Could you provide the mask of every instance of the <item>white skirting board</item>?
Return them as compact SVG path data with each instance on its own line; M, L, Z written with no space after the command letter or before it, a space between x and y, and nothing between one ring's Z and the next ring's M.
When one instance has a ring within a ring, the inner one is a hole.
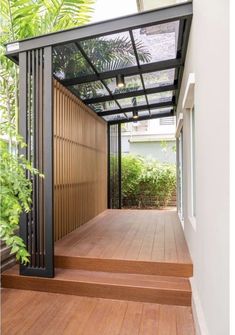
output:
M207 327L204 315L202 306L200 300L199 296L198 291L195 284L194 278L191 278L190 280L192 291L192 309L194 320L196 335L210 335Z

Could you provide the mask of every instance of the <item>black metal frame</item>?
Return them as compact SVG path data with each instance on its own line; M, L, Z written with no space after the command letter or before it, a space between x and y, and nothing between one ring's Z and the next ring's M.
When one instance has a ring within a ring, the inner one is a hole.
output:
M19 122L19 131L28 147L22 149L21 153L25 155L29 161L33 163L36 168L43 168L42 172L45 177L45 182L37 176L33 176L27 171L27 178L32 180L32 208L29 214L22 214L20 220L20 234L30 254L30 263L27 265L20 265L20 274L25 275L32 275L46 277L54 277L54 249L53 226L53 119L52 106L53 102L52 81L52 47L46 47L31 51L21 52L19 56L20 69L19 86L20 93L19 98L20 115ZM39 133L43 134L40 139Z
M192 2L188 2L128 16L88 25L76 28L53 33L17 42L19 44L17 51L11 51L14 42L7 45L7 50L6 55L17 62L19 52L46 46L50 46L54 47L73 42L81 53L83 57L92 69L94 73L74 78L59 80L63 85L69 88L74 85L87 83L95 81L100 81L106 89L109 95L90 99L83 99L83 102L93 108L92 104L114 100L119 108L118 110L104 110L103 113L98 113L99 116L103 117L115 114L125 114L123 120L130 121L125 113L136 110L149 110L149 118L151 118L151 110L154 108L161 108L162 104L150 104L148 100L148 94L170 91L174 92L173 98L166 105L174 109L175 104L178 100L184 65L192 17ZM82 47L80 42L90 39L107 36L107 35L124 32L129 33L130 39L134 53L137 66L126 67L125 69L119 69L103 72L98 72L96 68ZM179 21L179 28L176 58L141 65L139 61L138 54L132 30L147 27L158 24L169 23L167 22ZM142 90L115 94L112 93L104 80L115 77L122 72L126 77L139 74L143 88ZM175 69L175 79L173 84L166 86L146 89L142 74L157 71L166 70L169 69ZM146 100L146 104L141 106L121 108L118 99L136 97L144 94ZM72 92L75 93L71 88Z
M158 24L169 22L178 19L189 19L192 15L192 1L188 1L188 2L162 8L156 10L152 10L140 13L109 20L83 26L62 31L46 34L42 36L30 38L14 42L6 43L6 55L15 62L18 62L18 56L19 52L30 50L47 46L53 46L78 40L84 40L93 37L105 36L111 33L118 33L126 30L145 27L153 23L160 23ZM19 42L19 48L12 50L12 45Z
M87 104L145 95L146 99L146 105L123 108L116 102L120 109L103 111L97 114L101 117L117 114L117 119L108 122L108 205L110 209L110 140L111 136L110 129L115 124L118 128L117 136L118 146L118 190L119 194L118 209L122 206L121 191L121 123L137 121L132 118L118 118L119 114L128 112L145 110L149 110L149 115L139 116L138 121L165 117L174 115L174 111L178 100L182 78L192 17L192 1L163 8L84 26L15 42L7 43L6 48L6 56L18 64L20 68L19 91L19 105L20 109L19 130L28 146L20 151L33 162L34 166L40 168L40 160L43 160L42 171L46 177L42 187L38 179L27 173L27 178L32 179L33 190L32 199L32 214L22 214L20 221L20 235L23 239L31 255L31 263L27 266L20 265L20 273L24 275L30 275L50 277L54 277L54 249L53 226L53 99L52 84L53 74L52 53L53 47L71 42L75 42L85 58L90 63L89 59L80 46L79 42L85 40L120 32L129 31L136 59L137 66L132 66L121 70L126 76L139 75L144 89L137 91L112 95L106 84L109 96L83 100ZM132 33L133 29L142 28L153 25L176 21L180 22L176 59L172 59L141 65L139 61ZM142 74L175 68L174 84L166 86L146 89ZM68 87L72 85L98 80L105 84L104 80L116 77L120 72L120 69L99 73L91 62L94 74L77 78L60 80L63 85ZM149 104L147 94L174 91L175 95L171 101L154 104ZM152 108L159 109L159 114L151 114ZM42 204L43 214L40 214L39 200ZM165 107L169 107L168 113L160 110ZM40 144L40 134L44 134ZM33 250L30 244L34 243ZM38 85L42 88L37 90Z

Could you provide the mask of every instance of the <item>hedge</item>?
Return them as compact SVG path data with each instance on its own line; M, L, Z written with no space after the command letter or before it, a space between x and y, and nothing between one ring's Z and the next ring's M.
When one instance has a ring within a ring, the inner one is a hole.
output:
M156 208L161 208L166 206L174 193L176 189L176 166L172 164L161 163L156 160L147 160L139 156L129 155L122 155L122 189L123 207L148 207L149 203L149 198L154 198Z

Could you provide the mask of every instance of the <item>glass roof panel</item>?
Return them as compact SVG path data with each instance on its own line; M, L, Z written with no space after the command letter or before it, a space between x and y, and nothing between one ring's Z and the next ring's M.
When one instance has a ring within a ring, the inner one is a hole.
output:
M172 91L168 91L164 92L160 92L158 93L148 94L147 96L149 104L159 103L164 102L168 102L172 101L173 93Z
M142 82L141 84L141 79L139 75L132 75L134 76L129 76L124 78L125 83L125 87L122 88L118 88L116 84L116 78L112 78L105 80L106 83L109 88L113 94L125 93L139 90L143 89Z
M132 118L133 117L133 113L132 112L128 112L126 113L125 113L128 118Z
M169 114L172 110L172 108L170 108L166 107L168 108L153 109L151 109L151 115L155 115L159 114L168 113L169 111Z
M147 104L146 99L144 95L140 96L133 97L120 99L117 100L119 104L120 104L122 108L125 108L139 106Z
M143 74L143 78L145 86L146 89L150 88L166 86L167 85L173 85L174 83L175 73L175 69L169 69L167 70L157 71Z
M134 37L140 64L162 61L176 58L179 26L179 21L174 21L161 24L149 26L133 30Z
M101 81L93 81L95 82L91 82L80 84L74 85L67 88L74 90L73 91L82 99L87 99L99 97L109 95L109 93Z
M147 110L143 110L145 111L139 111L138 114L141 118L141 116L146 116L150 115L149 111Z
M102 117L107 121L111 121L123 119L126 119L125 114L117 114L115 115L111 115Z
M92 63L94 65L98 72L110 71L111 70L122 69L131 66L136 66L137 64L129 33L130 32L122 32L82 41L81 40L80 44L83 49Z
M119 109L119 108L115 101L113 100L109 101L108 101L97 103L87 105L92 108L94 111L98 112L102 112L108 110L110 110Z
M60 79L69 79L78 77L94 73L92 69L86 61L78 49L75 43L70 43L63 45L57 46L53 48L53 71L56 77Z

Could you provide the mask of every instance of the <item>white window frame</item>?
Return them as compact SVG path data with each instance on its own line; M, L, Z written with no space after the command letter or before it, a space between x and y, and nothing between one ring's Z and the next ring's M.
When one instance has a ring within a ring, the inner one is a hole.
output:
M190 73L188 79L182 106L184 113L190 113L189 117L190 123L190 158L188 167L190 176L189 177L188 189L189 193L188 210L188 218L195 231L196 229L196 198L195 165L195 145L193 137L193 133L195 125L193 122L193 112L194 114L194 120L195 118L194 99L195 77L194 73Z
M184 229L184 212L183 203L184 193L183 189L184 185L183 180L184 176L183 171L183 113L180 113L177 122L176 131L175 135L177 144L177 198L178 196L177 210L179 218ZM179 164L181 169L179 172ZM181 140L180 142L180 138L181 136ZM180 161L181 158L181 163Z

